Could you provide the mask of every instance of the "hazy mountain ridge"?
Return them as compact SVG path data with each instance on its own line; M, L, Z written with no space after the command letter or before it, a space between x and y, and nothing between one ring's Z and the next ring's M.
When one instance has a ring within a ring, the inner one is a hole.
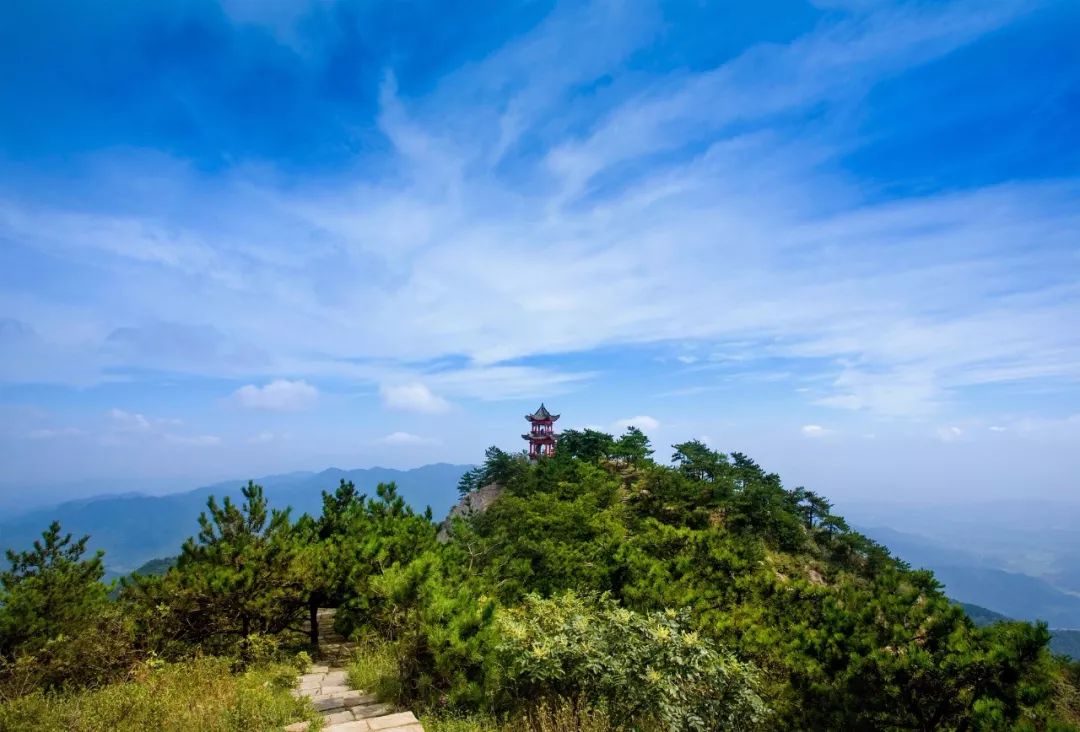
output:
M1080 630L1051 629L1050 647L1053 652L1070 657L1074 660L1080 661ZM989 625L998 622L1012 620L1004 615L980 606L968 603L959 603L971 619L979 626Z
M1080 595L1080 501L1023 499L945 504L888 503L864 501L844 502L841 508L850 522L863 527L881 526L902 534L910 549L922 553L931 561L927 565L940 564L983 566L1042 579L1063 592ZM917 558L904 556L915 565Z
M917 568L930 569L945 587L946 594L958 601L990 609L1007 617L1031 621L1044 620L1053 628L1080 629L1080 595L1074 594L1044 578L1001 568L992 556L985 556L951 546L940 540L879 526L870 527L860 526L859 530L887 546L892 553Z
M211 494L221 500L227 495L236 501L246 480L237 479L214 484L179 493L157 496L128 493L69 501L52 507L37 509L0 521L0 548L27 548L53 520L59 520L64 530L78 536L90 534L90 548L105 550L105 563L112 574L127 574L149 560L174 554L184 539L198 532L197 518ZM263 486L273 508L291 507L294 516L304 513L318 513L321 509L321 491L333 491L342 479L353 481L361 492L373 495L378 483L396 482L401 495L420 511L429 505L436 517L446 514L457 498L456 482L472 466L437 463L409 470L399 470L378 467L348 470L331 468L318 472L298 472L260 477L254 480Z

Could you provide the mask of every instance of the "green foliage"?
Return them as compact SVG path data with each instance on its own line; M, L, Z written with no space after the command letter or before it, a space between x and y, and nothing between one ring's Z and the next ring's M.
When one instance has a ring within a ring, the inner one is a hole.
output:
M88 536L74 542L70 534L62 535L59 523L54 521L30 550L17 553L8 549L6 553L10 568L0 574L0 658L11 659L18 653L33 653L61 637L77 633L107 605L107 589L101 582L104 572L101 552L84 560Z
M615 726L603 710L589 708L577 700L557 700L552 702L541 702L530 712L499 718L487 713L450 711L438 711L422 715L421 720L426 732L521 732L525 730L532 732L615 732L621 728ZM651 727L638 727L636 732L655 732Z
M107 600L108 589L100 581L103 575L101 552L84 559L88 536L74 542L70 534L62 534L59 524L54 522L28 552L6 552L11 568L0 574L0 699L13 698L39 688L53 688L61 686L96 686L106 683L123 674L135 659L132 622Z
M358 639L353 659L348 668L349 682L353 688L362 689L376 695L380 701L397 701L403 697L399 668L400 654L392 641L388 641L377 635L370 633Z
M761 727L766 716L764 704L756 692L755 672L691 629L687 612L670 611L639 614L621 607L609 599L589 600L568 592L546 600L530 594L520 607L500 611L496 618L497 638L494 657L500 668L499 692L520 704L538 700L582 698L590 708L604 708L619 728L633 728L643 725L674 730L749 730Z
M1051 631L1051 636L1050 647L1054 652L1069 657L1072 661L1080 662L1080 630L1058 630L1056 629Z
M1048 729L1061 730L1080 730L1080 663L1060 662L1048 671L1052 676L1052 682L1054 690L1049 712L1042 715L1049 720L1044 726Z
M672 459L678 471L692 480L715 483L720 481L729 475L730 466L726 457L712 450L699 440L694 440L674 445Z
M465 472L458 483L458 493L463 496L482 487L495 483L504 484L521 476L527 469L527 460L524 455L508 453L495 446L490 446L485 452L485 461L482 465Z
M148 633L152 628L161 629L167 641L202 645L208 650L231 652L244 646L254 636L278 633L297 626L306 600L305 587L296 572L297 542L287 511L269 510L261 487L251 482L243 489L244 502L240 507L227 498L219 505L213 497L208 500L208 512L200 515L200 535L185 542L175 568L160 579L135 577L132 596L141 599Z
M228 659L201 658L178 664L146 664L135 669L131 680L94 690L75 693L45 693L40 691L0 704L0 732L140 732L151 729L163 732L242 732L277 729L297 720L318 718L307 702L294 699L288 692L295 682L296 670L286 665L259 666L239 675L233 673Z
M132 665L143 658L137 647L132 620L114 605L103 606L98 615L71 629L70 634L59 635L41 644L36 644L33 652L21 652L11 660L0 660L0 700L14 698L38 689L98 687L125 676Z
M653 453L649 439L638 427L630 426L623 435L616 439L612 436L594 429L576 430L567 430L559 436L557 455L562 462L574 460L597 463L603 460L612 460L622 463L637 463L647 460Z
M332 545L338 569L336 579L340 603L338 621L340 629L346 633L370 627L380 618L386 618L395 611L387 605L389 599L372 584L383 575L409 563L434 545L436 529L429 516L416 514L398 494L394 483L378 485L375 498L352 501L341 516L339 526L324 542Z
M615 442L612 436L593 429L579 430L567 430L560 434L556 455L561 461L572 460L580 460L594 463L610 456L615 449Z
M636 618L652 618L666 607L680 608L679 619L706 644L721 644L759 669L759 695L773 712L767 723L779 729L1004 729L1032 720L1053 718L1046 709L1055 693L1044 628L1023 624L1000 630L980 630L948 602L929 573L913 571L878 544L852 531L825 498L801 488L792 490L743 454L722 455L695 441L675 446L674 467L661 466L646 458L617 456L617 440L600 432L566 432L555 459L539 461L505 480L503 497L483 513L455 525L450 542L387 574L386 606L396 613L375 620L373 626L396 638L403 695L428 704L512 714L522 699L555 703L582 683L570 670L587 664L590 642L572 636L533 687L516 687L508 680L537 664L531 646L507 644L506 627L491 619L512 617L568 590L585 595L602 592ZM633 647L633 633L612 634L600 657L614 661ZM618 673L594 659L599 675L615 678ZM631 704L635 692L609 693ZM551 606L535 622L560 615ZM599 695L589 705L607 704ZM708 715L704 724L723 723Z
M175 566L177 561L177 557L160 558L152 559L137 567L132 573L138 575L161 576L166 574L168 570Z
M611 452L611 457L619 461L629 463L639 463L649 458L653 453L649 439L638 427L630 426L622 436L615 442Z
M435 524L406 505L393 484L379 485L370 499L346 481L322 497L322 514L290 522L288 512L270 511L258 485L247 485L242 506L210 499L197 536L186 543L175 567L160 576L132 576L115 605L105 597L100 558L82 559L85 547L51 527L33 551L11 556L12 570L0 576L0 692L8 698L1 718L11 725L35 717L75 729L99 729L121 705L166 712L141 698L151 686L170 701L205 691L153 676L138 656L199 662L200 651L237 655L250 670L282 658L304 615L323 605L338 606L338 630L362 639L360 660L352 669L355 684L427 712L433 728L448 730L691 730L695 729L1074 730L1080 715L1080 671L1047 653L1048 631L1041 625L1006 622L980 628L945 597L930 572L914 571L876 543L853 531L822 496L803 488L785 489L780 478L741 453L721 454L694 440L674 446L673 466L657 465L645 434L632 428L618 439L594 430L564 432L555 457L532 462L493 447L461 484L462 491L498 482L502 494L484 511L455 521L446 543L437 543ZM273 727L290 715L269 693L255 699L243 719L251 728ZM247 674L209 682L206 695L245 707ZM33 688L104 684L132 668L137 680L82 695L33 693ZM233 729L215 704L184 718L191 729Z

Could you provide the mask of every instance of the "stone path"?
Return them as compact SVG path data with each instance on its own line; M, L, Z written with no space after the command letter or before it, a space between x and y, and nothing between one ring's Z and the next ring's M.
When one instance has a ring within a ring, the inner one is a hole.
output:
M351 658L353 646L333 630L333 610L321 609L319 615L320 659L328 665L313 665L300 678L293 695L309 697L315 708L323 715L323 732L423 732L423 728L412 712L399 710L390 705L378 703L374 695L353 689L349 686L347 670L343 667ZM286 726L284 732L305 732L310 724L305 721Z

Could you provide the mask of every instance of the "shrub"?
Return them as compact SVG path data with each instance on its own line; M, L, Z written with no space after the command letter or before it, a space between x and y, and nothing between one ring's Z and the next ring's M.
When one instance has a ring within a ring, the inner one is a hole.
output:
M766 708L756 692L756 676L749 666L722 652L689 628L687 614L673 611L640 614L624 609L608 598L584 598L568 592L547 600L531 594L520 607L497 613L495 657L500 669L499 691L503 697L534 701L532 712L539 702L581 698L588 707L606 709L617 728L654 724L669 730L746 730L762 726Z
M260 667L238 675L231 673L232 661L222 658L202 658L176 664L145 664L137 669L131 681L75 693L37 692L0 705L0 732L139 732L150 729L166 732L244 732L279 728L299 719L315 720L317 716L307 701L294 699L289 692L295 682L296 672L289 666L277 664Z
M61 688L99 687L125 677L141 657L133 645L132 624L114 605L103 608L98 618L87 621L83 627L71 629L71 635L58 635L36 645L33 653L21 653L12 661L0 660L0 700L10 699L29 692L36 688L48 689Z
M107 587L101 583L104 571L101 551L85 559L88 536L73 542L71 534L62 534L59 522L53 522L27 552L6 551L10 568L0 573L0 701L26 693L35 688L80 687L100 686L123 676L137 659L134 643L133 624L107 596Z
M620 729L611 722L606 713L601 710L583 708L582 704L563 700L539 703L533 711L518 714L506 720L500 720L489 714L476 713L464 715L450 712L422 715L423 728L428 732L522 732L526 729L530 732L615 732ZM638 728L638 732L652 732L651 728Z
M350 684L354 687L374 694L382 701L397 702L401 700L402 692L399 668L399 653L393 642L385 640L373 634L368 634L358 640L353 660L348 667Z

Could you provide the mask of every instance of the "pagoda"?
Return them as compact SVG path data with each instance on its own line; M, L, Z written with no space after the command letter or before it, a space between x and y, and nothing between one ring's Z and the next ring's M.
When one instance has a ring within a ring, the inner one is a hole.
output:
M542 403L536 413L524 416L531 424L530 432L521 436L529 442L528 456L532 460L538 460L542 457L552 457L555 453L557 437L552 424L559 419L560 415L552 415Z

